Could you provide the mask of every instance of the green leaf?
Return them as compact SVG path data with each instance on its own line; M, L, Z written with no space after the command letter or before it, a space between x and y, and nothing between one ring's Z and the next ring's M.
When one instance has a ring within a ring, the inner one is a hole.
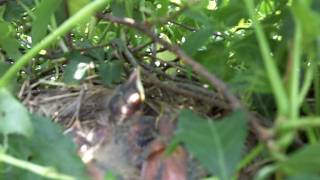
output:
M167 50L166 51L160 52L156 54L156 56L157 58L162 60L165 61L172 61L176 59L176 55L173 53Z
M104 84L109 87L112 86L113 83L119 82L121 81L121 77L123 70L123 65L121 61L111 61L113 62L109 62L101 64L101 65L99 69L99 73L103 83Z
M13 1L7 1L6 5L6 9L4 15L4 19L9 22L15 21L17 19L22 18L20 17L25 16L25 9L21 6L23 5L30 8L31 7L34 5L34 0L21 0L17 1L15 0Z
M231 68L231 64L228 64L228 59L229 53L226 49L226 46L224 42L215 42L207 45L205 50L198 51L194 56L199 62L211 72L215 74L220 78L226 81L227 81L233 77L235 73L235 70Z
M167 15L169 8L169 0L158 0L160 1L156 1L157 6L156 4L157 7L158 5L156 12L156 18L163 17L167 16Z
M111 5L112 15L119 17L125 17L126 15L126 9L125 2L122 0L112 0Z
M95 18L93 17L88 16L88 17L82 19L78 24L73 30L74 35L77 36L81 37L89 35L88 34L88 32L91 32L91 28L90 25L88 30L88 23L91 24L95 24ZM70 13L70 15L72 15L76 13L85 6L91 2L90 0L68 0L68 6ZM78 38L74 38L74 40L78 40Z
M197 50L206 44L209 40L213 32L211 27L207 27L202 29L201 29L196 32L191 33L187 38L186 36L186 40L182 47L189 55L194 55Z
M59 6L61 2L61 0L42 0L38 7L37 6L34 12L34 19L32 23L32 29L31 33L32 39L32 43L35 44L39 42L42 38L46 36L48 29L48 25L50 21L51 17L55 11Z
M229 180L235 172L237 164L241 157L241 154L243 149L247 131L246 124L246 117L244 113L240 111L236 111L230 115L218 121L206 120L198 116L189 110L184 110L180 113L178 127L177 136L186 146L189 151L212 173L216 175L223 180Z
M286 179L287 180L319 180L320 178L320 176L318 175L304 174L302 175L292 176Z
M27 137L31 137L33 133L33 129L29 116L27 109L9 92L4 88L0 88L0 132L3 134L18 134L23 135Z
M18 87L17 77L13 77L15 78L12 78L10 82L6 87L6 88L8 91L12 91L16 92L16 91ZM5 62L0 60L0 78L10 67L10 63Z
M67 3L68 1L68 6L70 15L72 15L79 11L79 10L85 6L90 3L90 0L68 0Z
M5 73L10 66L10 65L0 60L0 77Z
M20 44L19 43L15 37L16 36L16 32L14 28L11 25L11 24L5 21L0 18L0 35L1 33L0 40L0 48L1 48L7 53L9 57L15 60L17 60L20 56L21 58L21 54L19 51Z
M320 173L320 144L316 144L312 145L307 145L305 146L301 149L291 155L290 156L288 160L280 164L281 169L282 168L290 174L314 173Z
M77 52L69 54L68 56L69 62L66 67L65 69L63 79L64 77L64 82L68 84L76 84L82 81L87 75L87 71L91 68L90 66L91 59L88 57L82 55Z
M9 146L8 153L20 159L26 160L44 166L51 167L60 173L61 173L73 176L77 179L86 179L85 170L84 164L83 164L76 151L76 147L69 136L63 135L62 128L55 123L50 120L50 119L33 115L30 115L34 128L34 134L33 138L23 138L16 136L9 136ZM35 180L42 179L44 178L30 172L12 167L9 168L7 164L5 167L7 173L0 173L0 179L14 179Z
M107 171L104 177L104 180L117 180L118 179L113 173L109 171L108 173Z
M244 11L245 8L244 3L240 2L237 0L229 0L231 1L226 4L228 5L219 8L213 12L213 16L215 20L215 24L219 30L220 29L229 28L237 25L241 19L247 17L246 11Z

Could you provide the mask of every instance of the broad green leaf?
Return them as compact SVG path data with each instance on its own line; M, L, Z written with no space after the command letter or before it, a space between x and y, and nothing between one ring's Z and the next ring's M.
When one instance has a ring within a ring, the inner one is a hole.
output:
M119 82L121 81L121 77L123 70L123 65L121 61L112 61L114 62L109 62L101 64L100 68L99 69L99 73L103 83L104 84L109 87L112 86L113 83Z
M10 66L9 64L4 62L0 60L0 77L5 73Z
M96 18L88 16L90 17L83 18L74 29L73 32L76 34L74 35L78 35L81 37L86 36L88 32L92 33L92 26L90 26L91 25L95 24L95 19ZM70 15L72 15L76 13L85 6L91 2L90 0L68 0L68 6L70 13ZM73 38L77 40L79 38ZM88 24L89 24L89 28L88 29Z
M126 15L125 1L123 0L112 0L111 5L112 15L119 17L125 17Z
M166 51L160 52L156 54L156 57L162 60L167 61L171 61L175 59L176 57L177 56L173 53L167 50ZM170 43L171 43L171 40L170 39L166 34L162 33L160 37ZM164 46L157 44L156 47L157 50L161 49Z
M226 4L228 5L219 8L213 12L213 17L215 20L215 27L219 29L229 28L237 25L239 21L247 16L246 11L243 9L246 9L243 2L239 2L238 0L229 0L231 1Z
M91 68L91 59L89 58L76 52L69 55L68 56L69 62L66 67L65 69L63 79L64 77L64 82L68 84L76 84L82 81L87 75L88 70Z
M202 11L194 11L187 9L189 10L186 10L183 14L188 17L195 21L198 24L206 25L207 26L212 25L211 19Z
M35 44L39 42L40 40L46 36L48 30L48 26L52 16L55 11L59 6L61 2L61 0L42 0L39 5L40 6L37 6L34 12L34 18L32 24L32 29L31 33L32 39L32 43Z
M292 8L293 13L301 24L302 26L304 36L303 40L308 43L314 38L319 35L320 22L319 17L320 16L319 12L313 11L311 8L311 3L312 1L307 0L305 1L293 1Z
M320 178L320 176L319 175L311 174L303 174L301 175L291 176L286 179L287 180L319 180Z
M6 87L7 90L10 91L16 91L18 86L17 77L15 77L11 79L9 84ZM1 60L0 61L0 78L10 67L10 63L5 62Z
M173 53L167 50L166 51L160 52L156 54L156 56L157 58L162 60L165 61L172 61L176 59L176 55Z
M27 109L9 92L4 88L0 88L0 132L3 134L19 134L23 135L27 137L31 137L33 133L33 128L31 123Z
M194 55L196 52L197 51L208 42L213 33L212 28L204 28L202 29L201 29L196 32L191 33L190 35L186 37L186 41L185 42L182 46L183 49L190 55Z
M111 172L106 172L104 178L104 180L116 180L119 179L115 176L117 175L115 175Z
M75 177L75 179L87 179L85 173L85 169L84 165L77 154L75 145L69 136L63 135L62 128L52 121L50 119L41 117L34 115L30 115L34 128L34 136L31 138L27 138L15 136L9 136L9 146L8 153L20 159L25 160L44 166L53 168L59 172ZM34 174L30 172L6 165L4 169L6 169L6 173L0 173L0 179L13 179L36 180L44 179L43 177Z
M211 72L215 74L220 78L225 81L226 81L230 80L235 73L235 70L231 68L231 66L228 62L229 57L229 53L226 49L226 46L224 42L215 42L207 45L205 50L197 51L195 55L194 56L199 62Z
M234 72L234 77L228 81L228 83L235 92L243 92L247 90L258 93L270 93L271 91L269 80L264 69L260 66L258 66L250 68L243 72Z
M156 2L156 8L157 8L156 12L155 16L156 14L156 18L159 18L167 16L167 15L169 8L169 0L159 0L157 1Z
M244 145L247 130L246 125L246 117L244 113L240 111L235 111L229 116L217 121L203 119L189 110L184 110L180 113L178 127L176 136L184 143L189 151L212 173L217 176L222 180L229 180L235 172L237 163L240 159Z
M20 54L19 49L20 45L15 36L16 36L16 32L13 26L11 26L11 24L5 21L0 18L0 48L1 48L7 53L9 57L15 60L16 60L21 56L21 52Z
M134 6L136 2L134 1L136 0L131 0L129 1L124 1L125 8L126 12L126 16L132 18L133 16Z
M279 165L282 168L290 174L314 173L320 173L320 144L315 144L313 145L307 145L305 146L301 149L295 152L289 156L289 159Z

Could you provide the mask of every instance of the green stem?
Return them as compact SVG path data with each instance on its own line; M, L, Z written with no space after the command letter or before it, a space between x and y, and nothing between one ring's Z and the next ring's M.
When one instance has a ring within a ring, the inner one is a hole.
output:
M320 117L305 117L307 118L302 118L298 120L300 121L289 121L280 125L281 126L277 127L280 131L293 131L299 129L304 129L314 127L320 127Z
M299 18L295 18L295 29L293 45L292 54L292 64L290 76L290 87L289 91L290 91L289 95L290 101L289 105L290 107L288 120L294 122L292 121L297 121L299 117L299 107L300 109L299 102L299 95L300 67L300 61L302 50L301 44L302 40L302 29ZM278 141L279 145L284 148L286 148L292 141L294 137L295 133L295 131L291 131L286 133L282 135Z
M302 105L307 94L312 83L314 71L313 72L315 64L313 61L314 61L313 59L311 63L310 61L310 66L307 67L304 80L303 82L304 82L302 86L301 91L299 95L299 107L301 107L301 105Z
M261 143L260 143L252 149L240 162L237 167L237 171L239 171L250 164L253 160L255 160L257 156L261 153L264 147L265 146Z
M296 22L293 46L293 55L292 59L293 63L292 64L290 90L290 120L293 121L297 120L299 115L299 84L300 78L299 80L300 74L300 60L302 47L301 49L302 33L302 31L301 26L299 20L296 20Z
M271 177L270 176L275 173L278 168L276 165L268 165L259 170L254 179L259 180L271 179Z
M81 21L92 15L99 10L103 8L107 4L109 0L95 0L80 10L74 15L67 20L58 28L38 43L24 55L14 64L12 66L1 78L0 81L0 87L4 87L8 85L10 81L22 68L24 66L43 49L47 48L48 46L57 40L57 39L65 34L75 26Z
M260 48L267 73L275 98L279 112L278 112L280 116L286 116L288 113L288 98L286 94L285 89L282 83L281 78L274 60L271 55L271 51L267 41L267 39L263 31L263 29L259 22L259 21L255 15L254 9L254 4L252 0L244 0L247 8L247 10L253 23L253 27L254 27Z
M313 81L314 86L315 102L315 113L316 115L320 115L320 83L319 70L318 65L316 62L314 65L314 83ZM317 47L316 51L320 52L320 38L318 38L316 42L316 47ZM318 54L317 57L316 61L318 61L320 57L319 56Z
M0 153L0 162L2 162L21 168L30 171L34 173L42 176L47 178L63 180L74 180L75 178L71 176L66 175L57 173L54 169L46 167L38 166L40 165L35 164L25 161L21 160L11 156L4 153Z

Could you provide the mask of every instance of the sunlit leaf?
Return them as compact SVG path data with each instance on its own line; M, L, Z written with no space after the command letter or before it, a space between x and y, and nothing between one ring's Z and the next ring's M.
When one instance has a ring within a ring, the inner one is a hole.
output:
M76 84L80 82L84 79L87 75L88 70L91 68L91 59L88 57L81 55L77 53L73 53L68 56L70 58L69 61L69 62L66 67L64 73L64 82L68 83L69 84Z
M160 52L156 54L156 57L164 61L172 61L176 59L176 55L175 54L171 52L166 50L167 51Z

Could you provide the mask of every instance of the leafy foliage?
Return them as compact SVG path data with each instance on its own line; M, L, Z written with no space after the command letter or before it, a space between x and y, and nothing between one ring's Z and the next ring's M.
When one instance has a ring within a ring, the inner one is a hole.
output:
M9 148L7 151L14 156L27 161L31 161L38 164L45 166L51 167L60 172L71 175L80 179L85 179L85 171L84 167L76 153L76 146L72 143L71 138L62 134L62 129L48 119L46 118L31 115L31 121L34 128L34 136L31 138L26 138L19 136L9 136ZM7 169L6 172L1 172L0 176L4 179L44 179L40 176L34 174L30 172L5 165L2 169Z
M189 111L183 110L179 116L177 136L194 156L209 170L211 175L224 179L234 178L244 169L237 169L237 165L242 161L251 160L246 165L261 157L263 163L253 174L265 174L265 179L270 174L283 179L305 179L318 178L319 170L319 131L320 101L319 54L320 4L318 0L240 0L114 0L67 0L8 0L0 3L0 131L3 136L0 155L12 155L24 161L52 167L58 171L81 179L84 173L83 166L76 156L74 148L69 138L65 137L56 125L48 120L29 113L23 103L15 96L18 92L16 85L23 90L27 84L33 84L32 92L53 88L52 84L63 83L74 86L87 82L113 87L123 81L123 77L134 67L139 66L143 68L149 84L154 85L158 83L148 79L149 75L163 83L162 86L172 90L187 82L189 86L180 88L181 93L190 95L190 85L193 98L213 102L215 97L226 105L222 107L215 107L189 106L206 116L224 115L221 119L207 120ZM250 127L254 133L254 147L258 142L265 145L266 153L256 153L253 158L250 153L244 157L241 156L247 132L246 124L251 122ZM7 169L2 177L18 179L22 177L32 179L41 177L7 164L0 164ZM190 107L183 104L188 97L176 102L179 107ZM28 98L25 94L20 94L18 98ZM179 85L170 87L171 82ZM240 106L241 112L236 109Z
M193 153L212 173L217 175L221 179L230 179L235 172L236 165L241 158L242 153L246 136L246 117L241 111L237 111L217 122L211 122L211 120L205 120L192 113L191 111L186 110L181 112L179 119L177 134L177 138L183 142L191 153ZM209 151L211 155L207 155Z
M33 133L33 127L31 123L27 109L18 101L5 89L1 87L0 92L0 110L1 108L0 115L1 113L0 120L1 121L0 128L0 132L5 135L14 134L19 134L23 135L27 137L31 137Z
M294 174L294 173L299 174L300 172L305 173L311 173L315 174L319 173L320 169L319 168L319 160L317 159L319 152L319 144L314 144L316 145L311 145L305 146L305 147L290 155L290 156L286 162L281 163L281 166L288 171Z

